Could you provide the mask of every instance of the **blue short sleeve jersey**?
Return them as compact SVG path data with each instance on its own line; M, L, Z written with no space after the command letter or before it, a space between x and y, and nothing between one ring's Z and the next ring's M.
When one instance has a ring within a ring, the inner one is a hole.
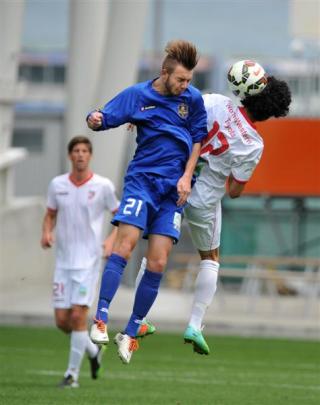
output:
M129 122L137 126L137 147L133 158L129 165L127 173L131 175L141 172L154 174L179 179L183 173L194 143L200 142L207 134L207 117L202 97L199 91L191 85L179 96L163 96L152 87L153 80L139 83L124 90L111 100L100 110L103 115L103 122L99 130L104 130L116 127Z

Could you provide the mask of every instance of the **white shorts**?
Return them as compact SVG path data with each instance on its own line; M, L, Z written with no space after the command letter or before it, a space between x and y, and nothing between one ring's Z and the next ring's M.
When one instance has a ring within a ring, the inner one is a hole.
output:
M100 265L95 268L80 270L73 270L56 268L54 275L53 286L53 308L70 308L74 305L81 305L90 307L94 301L99 274Z
M215 204L213 208L208 209L196 208L188 204L184 212L188 222L191 233L191 238L194 245L198 250L205 251L209 251L218 248L220 245L221 223L222 222L221 209L221 203L220 201Z

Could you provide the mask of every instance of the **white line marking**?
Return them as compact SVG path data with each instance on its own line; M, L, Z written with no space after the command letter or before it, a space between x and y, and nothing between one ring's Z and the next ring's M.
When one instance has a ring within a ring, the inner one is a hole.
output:
M263 367L267 366L273 370L279 369L310 370L315 370L319 372L320 368L319 364L314 363L281 363L273 364L272 362L254 361L250 361L246 362L246 367ZM56 350L44 349L17 347L10 347L0 346L0 353L4 353L6 355L11 352L27 352L39 354L45 354L56 355ZM198 356L198 358L193 358L191 363L199 365L205 362L212 362L215 366L222 366L227 365L236 366L240 366L245 364L241 361L216 360L213 356L211 358L210 356L205 358ZM176 358L172 356L167 356L165 355L160 358L156 358L157 362L166 363L176 363ZM190 360L181 359L178 363L183 364L190 365ZM221 367L219 368L221 371Z
M178 378L174 373L172 373L157 371L153 372L151 377L150 372L138 372L135 374L129 371L128 373L122 372L114 372L110 371L106 376L107 379L136 380L144 380L158 382L160 381L165 382L175 382L183 384L187 383L197 385L217 385L240 386L246 386L265 387L281 389L301 390L308 391L310 390L315 391L320 391L320 386L314 385L308 385L308 386L293 384L278 384L263 382L264 383L248 382L238 382L223 380L203 380L197 372L198 378L194 378L190 376L190 373L182 374L180 373ZM63 371L47 370L27 370L28 374L42 375L47 376L59 376L63 375ZM89 377L89 373L82 373L80 376ZM207 378L208 378L207 374L202 374Z

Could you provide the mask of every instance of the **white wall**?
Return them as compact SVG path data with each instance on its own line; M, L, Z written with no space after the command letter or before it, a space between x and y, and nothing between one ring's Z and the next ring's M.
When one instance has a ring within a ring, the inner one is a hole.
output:
M50 299L51 281L53 272L54 260L53 252L47 251L43 251L40 246L41 228L42 219L45 211L43 201L39 199L29 200L21 201L16 205L0 210L0 306L1 312L8 310L7 313L10 313L10 306L15 304L10 299L10 297L20 300L20 308L23 308L23 302L33 301L37 306L37 295L44 293L48 296L48 305L50 305Z

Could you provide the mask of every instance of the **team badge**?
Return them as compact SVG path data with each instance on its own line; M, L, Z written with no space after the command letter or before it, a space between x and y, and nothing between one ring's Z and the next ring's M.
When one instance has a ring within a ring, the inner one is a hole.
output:
M187 117L189 112L188 109L188 105L183 103L181 103L180 105L179 103L178 110L178 114L181 118L185 118Z
M88 194L88 198L90 201L93 197L94 199L95 193L95 191L90 190Z

